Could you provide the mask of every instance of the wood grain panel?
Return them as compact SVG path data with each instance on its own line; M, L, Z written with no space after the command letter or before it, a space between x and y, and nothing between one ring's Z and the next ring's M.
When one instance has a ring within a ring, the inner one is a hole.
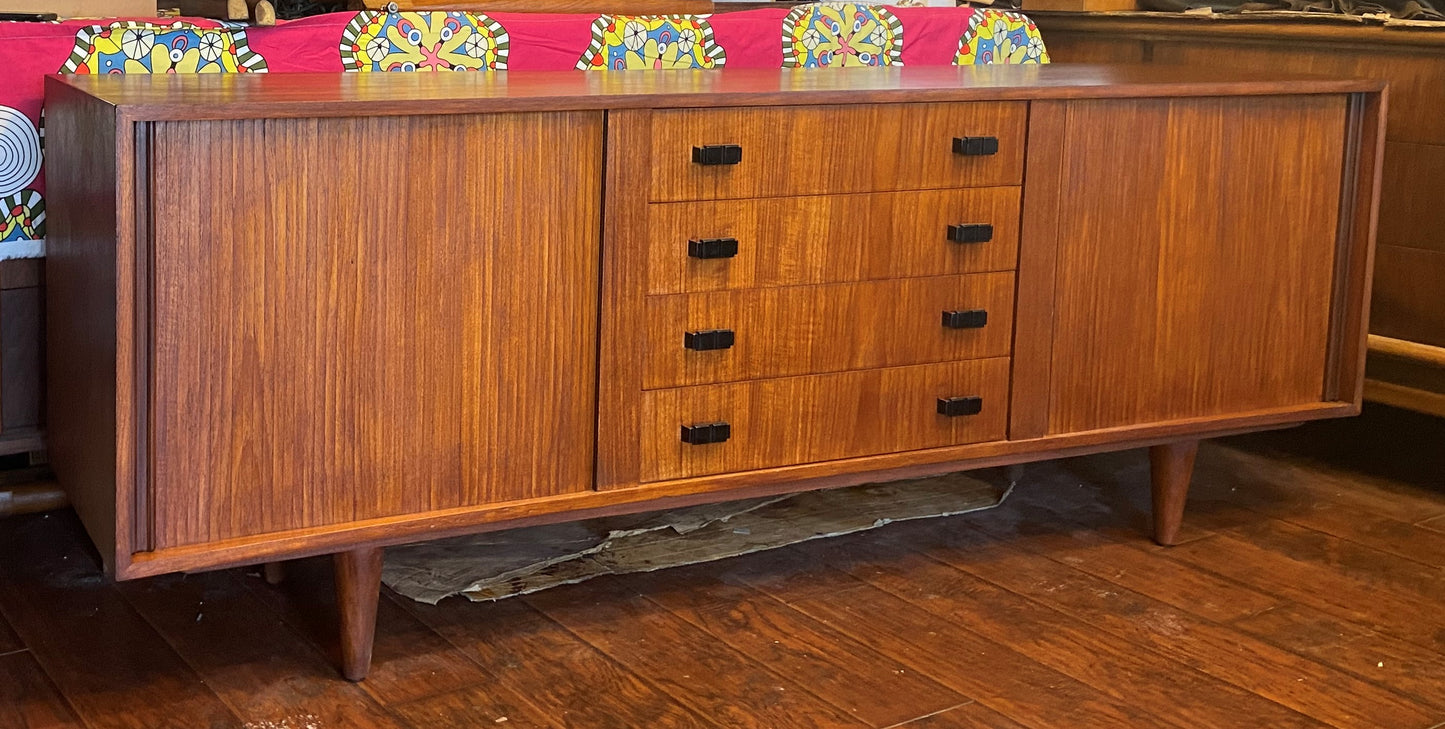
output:
M1445 108L1438 90L1445 86L1445 56L1431 53L1398 52L1375 47L1366 52L1335 51L1314 42L1303 47L1278 44L1235 43L1219 40L1191 41L1157 42L1153 44L1153 60L1157 63L1187 65L1214 70L1266 68L1283 72L1346 78L1368 78L1388 81L1390 85L1390 109L1386 136L1393 141L1435 144L1445 144Z
M979 358L1007 356L1011 347L1014 281L1012 272L955 276L942 276L852 284L779 288L648 297L644 387L650 389ZM694 352L684 347L684 332L728 328L736 334L732 348ZM948 329L941 324L943 311L985 310L989 318L985 327L975 329Z
M553 114L158 124L155 136L155 264L152 464L155 544L162 547L588 489L593 457L601 117L593 112ZM400 175L337 163L361 149L374 150L368 164Z
M1445 347L1445 292L1445 252L1386 245L1381 245L1377 250L1370 324L1371 332L1379 335L1437 346Z
M648 206L648 293L656 294L788 285L829 283L944 274L1010 270L1016 266L1019 228L1019 187L998 187L892 193L810 196L728 201L655 203ZM738 255L724 259L689 258L686 244L691 238L737 238ZM992 224L992 240L982 243L960 244L947 240L947 226L957 224Z
M134 204L128 143L120 134L114 109L54 79L46 80L47 134L54 146L47 158L47 210L46 303L48 452L57 478L99 549L108 574L117 570L117 552L129 553L133 473L133 450L131 396L133 259L130 255L133 231L122 201Z
M1061 183L1062 190L1092 190L1092 195L1066 197L1061 210L1049 432L1062 433L1320 401L1323 390L1342 175L1345 99L1338 96L1289 98L1110 101L1071 102L1065 144L1069 151Z
M1008 358L959 362L766 380L747 383L655 390L642 394L642 480L653 481L1003 439L1007 423ZM682 425L726 421L731 425L731 438L723 443L692 445L680 442L679 432ZM937 413L937 398L977 395L984 400L981 414L948 418Z
M1386 142L1377 238L1381 246L1389 245L1445 252L1445 145Z
M1027 104L1014 102L987 103L857 105L831 108L811 107L780 107L764 109L679 109L659 111L653 115L652 201L728 199L797 194L818 194L1017 184L1021 181ZM691 161L693 146L736 143L744 149L740 165L702 166ZM973 157L953 154L952 138L963 136L996 136L1000 142L998 155Z

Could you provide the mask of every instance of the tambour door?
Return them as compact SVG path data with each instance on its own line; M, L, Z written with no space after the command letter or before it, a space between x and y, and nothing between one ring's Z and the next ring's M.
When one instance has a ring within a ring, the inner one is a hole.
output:
M1040 139L1051 138L1058 179L1056 196L1025 194L1023 260L1038 261L1040 250L1052 250L1052 319L1047 330L1051 354L1046 432L1063 433L1194 418L1253 413L1325 401L1339 241L1339 218L1348 139L1347 98L1343 94L1215 98L1085 100L1035 110L1031 119ZM1057 228L1047 235L1027 233L1030 217L1043 214L1051 199L1057 206ZM1049 150L1031 149L1029 175L1042 175ZM1034 275L1021 264L1021 292ZM1020 332L1035 332L1020 309ZM1034 393L1015 392L1016 407Z
M598 112L154 123L149 134L150 242L150 345L144 416L149 425L136 547L156 549L589 489L593 461L602 113Z

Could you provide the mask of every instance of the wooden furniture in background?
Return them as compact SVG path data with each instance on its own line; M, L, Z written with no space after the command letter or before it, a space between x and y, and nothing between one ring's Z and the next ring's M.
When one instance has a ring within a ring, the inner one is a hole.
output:
M1445 33L1334 23L1118 15L1100 16L1041 13L1033 16L1046 38L1053 61L1068 63L1146 63L1182 65L1200 69L1273 69L1290 72L1373 78L1390 82L1390 91L1371 317L1371 338L1365 397L1370 400L1445 416L1445 247L1445 94Z
M45 342L44 298L45 294L44 261L39 259L17 259L0 262L0 354L0 433L0 455L41 451L44 447L42 434L45 406L44 362Z
M561 73L49 78L51 222L49 265L52 460L112 574L123 579L329 553L337 556L347 677L365 676L382 546L442 536L1137 447L1156 447L1156 540L1174 540L1197 439L1359 412L1384 93L1376 82L1146 68L1000 67L813 70L776 69L626 76Z
M1024 12L1031 13L1043 11L1089 12L1104 12L1129 11L1137 9L1138 5L1137 0L1022 0L1021 8Z

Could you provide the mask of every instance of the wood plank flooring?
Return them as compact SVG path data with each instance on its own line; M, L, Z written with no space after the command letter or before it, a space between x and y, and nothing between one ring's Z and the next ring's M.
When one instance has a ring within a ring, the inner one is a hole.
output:
M917 729L1103 727L1298 727L1445 729L1445 421L1372 406L1362 418L1237 438L1202 449L1180 546L1164 549L1147 542L1147 456L1139 450L1030 466L1004 507L961 517L910 523L711 564L590 582L484 606L453 599L433 608L387 593L382 600L373 676L360 685L338 679L329 565L324 559L291 563L285 585L272 588L254 568L115 584L105 581L74 517L66 512L0 520L0 729L144 727L280 729L491 727L598 728L715 727Z

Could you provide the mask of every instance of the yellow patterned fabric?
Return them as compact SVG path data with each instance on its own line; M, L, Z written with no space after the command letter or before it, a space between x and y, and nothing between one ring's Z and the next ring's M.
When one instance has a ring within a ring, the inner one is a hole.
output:
M227 73L267 71L265 58L250 50L244 30L237 28L205 28L180 22L170 25L118 22L107 26L93 26L80 29L76 34L71 53L61 69L62 73L95 74Z
M824 2L798 6L791 10L784 20L782 30L783 67L893 66L902 65L903 27L898 18L885 7L853 3Z
M575 66L582 70L679 69L709 69L725 66L726 58L723 49L714 42L712 29L705 16L681 15L653 16L623 16L602 15L593 22L591 42Z
M509 34L499 23L485 15L463 12L390 12L366 11L357 14L343 30L340 46L342 65L346 71L375 72L402 71L456 71L506 69L510 43Z
M984 9L976 12L970 20L969 27L961 38L955 61L955 65L964 65L1046 63L1050 61L1044 42L1035 24L1025 16L1016 12L991 9Z

